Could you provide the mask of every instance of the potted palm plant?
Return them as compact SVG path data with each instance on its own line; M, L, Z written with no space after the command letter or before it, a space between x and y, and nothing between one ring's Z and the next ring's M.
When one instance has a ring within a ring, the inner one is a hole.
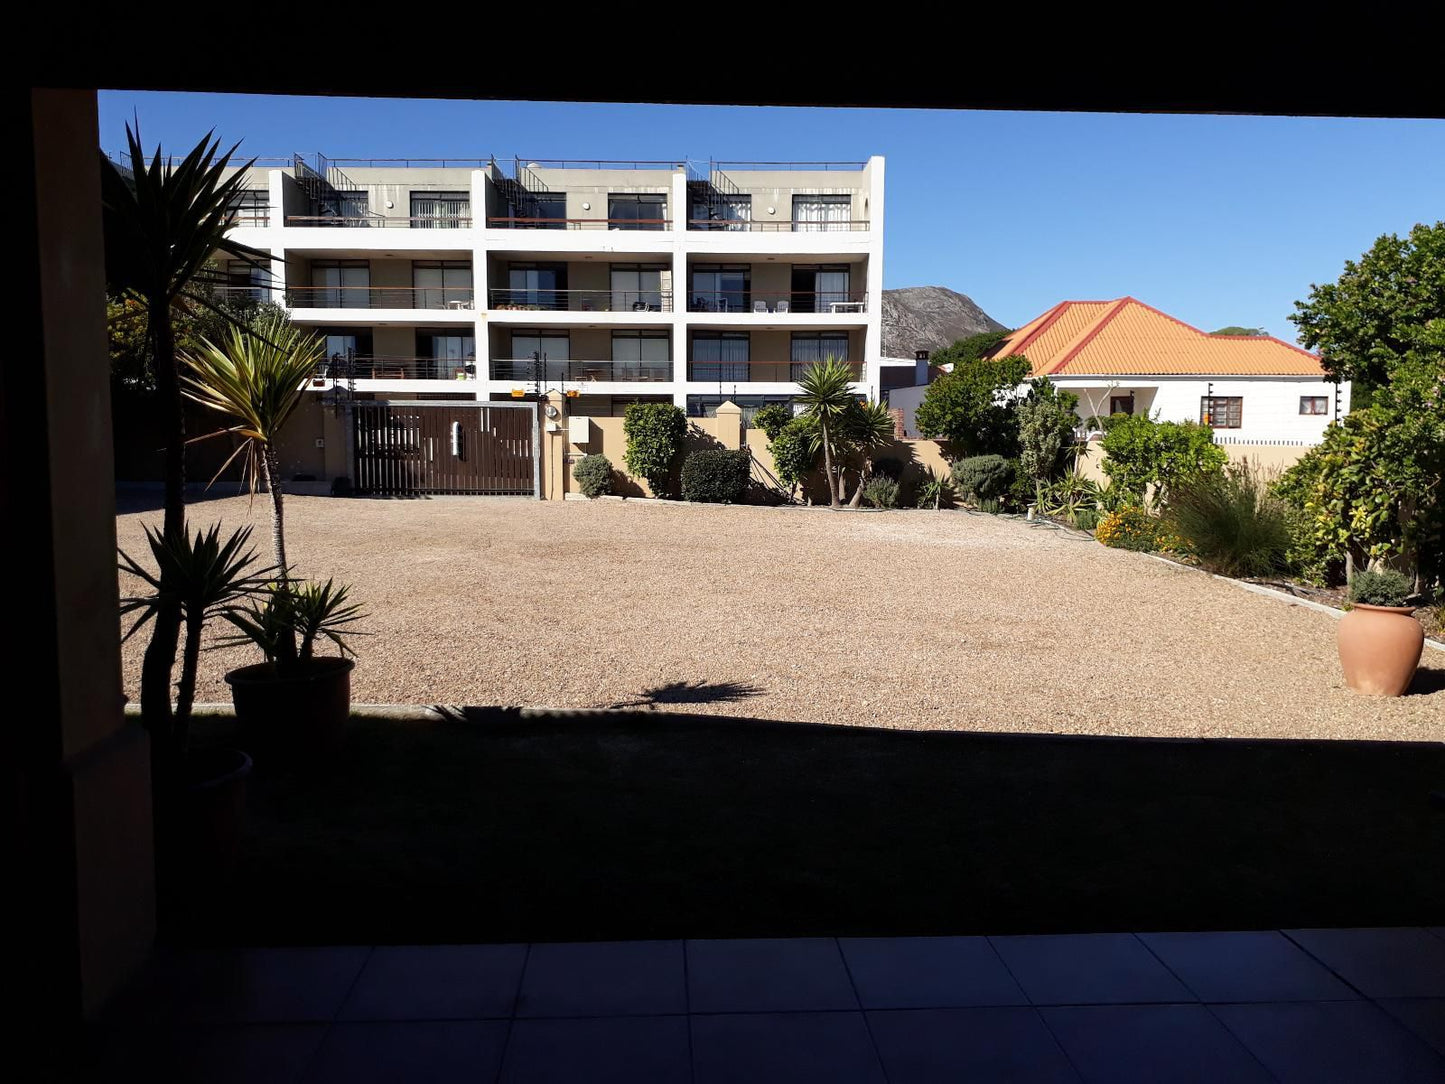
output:
M1415 607L1406 603L1411 594L1411 582L1405 575L1390 569L1374 569L1355 574L1350 585L1349 596L1351 607L1341 620L1338 631L1338 648L1346 683L1352 690L1374 695L1399 696L1409 687L1418 666L1424 643L1424 628L1413 616Z
M350 715L350 677L355 657L344 637L361 634L349 627L364 617L359 605L349 601L349 587L330 580L320 583L284 579L271 584L247 605L231 609L224 615L238 630L226 643L249 643L261 649L265 661L227 672L241 734L258 755L285 757L288 753L302 760L316 760L333 749ZM340 652L335 656L318 656L315 652L318 640L330 641Z
M169 860L162 870L162 910L185 884L200 888L225 881L233 866L245 801L245 787L252 763L247 753L231 748L192 749L191 720L203 631L208 622L231 617L266 588L271 569L257 567L258 556L248 544L252 528L241 528L222 541L218 523L205 532L174 534L146 527L147 540L156 566L154 571L120 550L120 567L150 588L147 593L122 599L121 616L137 615L125 639L171 610L181 615L184 634L181 672L174 709L168 713L168 726L151 728L153 763L156 767L157 843Z

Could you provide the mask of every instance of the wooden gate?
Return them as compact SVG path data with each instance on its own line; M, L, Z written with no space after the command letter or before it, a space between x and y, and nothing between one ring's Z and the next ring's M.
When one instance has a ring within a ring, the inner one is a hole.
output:
M375 495L455 494L536 496L539 490L536 450L538 425L535 404L377 401L353 402L354 484L358 492Z

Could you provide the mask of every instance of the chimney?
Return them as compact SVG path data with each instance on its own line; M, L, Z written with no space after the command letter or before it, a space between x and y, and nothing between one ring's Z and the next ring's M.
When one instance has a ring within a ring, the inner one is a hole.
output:
M929 350L916 350L915 355L915 373L914 386L921 386L929 383Z
M889 413L893 421L894 431L894 440L900 440L905 439L906 435L904 423L904 410L901 408L890 408Z

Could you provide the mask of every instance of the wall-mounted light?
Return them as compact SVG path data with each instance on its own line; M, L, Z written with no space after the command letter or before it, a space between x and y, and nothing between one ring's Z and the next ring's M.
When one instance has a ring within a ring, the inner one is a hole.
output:
M773 215L777 212L774 206L768 206L766 209L766 213L769 215Z
M525 394L525 390L522 388L516 388L512 388L510 393L512 398L517 399L523 398Z
M385 201L385 207L388 209L393 209L394 205L393 201L389 199Z
M576 398L580 395L579 389L566 389L565 394L567 398Z
M581 204L582 210L590 210L591 208L590 202L585 201Z

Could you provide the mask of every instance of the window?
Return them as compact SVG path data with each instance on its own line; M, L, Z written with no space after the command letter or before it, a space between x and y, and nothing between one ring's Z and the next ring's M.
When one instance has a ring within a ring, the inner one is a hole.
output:
M849 361L849 339L846 333L796 333L791 337L790 379L798 381L811 364L830 357L843 361Z
M370 305L369 275L369 262L362 260L336 261L316 260L311 263L311 286L307 299L313 307L340 308L354 307L365 308Z
M460 228L470 224L470 194L463 192L412 192L410 200L410 210L411 226L418 228Z
M792 311L797 312L829 312L834 304L852 301L850 290L850 268L846 265L795 265L792 269Z
M318 201L317 214L319 218L336 221L320 221L309 224L324 226L330 225L343 226L365 226L370 225L369 196L366 190L338 191L332 196L323 197Z
M610 270L610 284L611 288L610 307L612 311L663 311L663 277L671 277L666 265L612 264Z
M1300 396L1299 415L1326 415L1328 411L1328 396Z
M717 197L710 201L697 201L692 204L690 228L705 230L722 230L733 231L746 230L751 221L752 197L747 194L737 194Z
M664 230L666 213L666 195L624 194L608 196L608 227L612 229L645 230Z
M532 380L539 376L546 380L561 380L569 377L570 339L568 333L546 332L539 330L518 330L511 334L510 360L499 363L497 377L504 379ZM534 352L538 356L539 366L533 363Z
M528 203L528 217L540 220L530 224L533 228L550 229L565 229L567 213L565 193L551 193L549 194L538 194Z
M671 378L671 359L670 336L667 332L613 332L611 342L612 380L667 380Z
M740 334L719 333L695 335L692 341L692 362L690 379L701 381L745 381L749 379L750 337L745 333Z
M468 334L449 334L418 331L417 335L418 371L417 375L422 378L441 379L454 378L458 369L475 363L475 336Z
M340 365L349 359L357 361L357 376L369 376L373 350L371 330L362 328L332 328L318 328L318 332L325 344L326 356L333 375L340 375Z
M231 197L228 206L234 216L234 223L240 226L266 226L269 221L269 189L247 189L236 193Z
M764 406L779 405L789 408L796 415L799 409L790 396L747 396L727 395L723 396L689 395L687 399L686 412L691 417L715 417L717 409L724 401L730 401L741 408L744 427L751 427L756 413Z
M835 231L845 231L851 229L852 197L848 195L794 195L792 205L792 223L794 232Z
M566 308L567 269L565 264L539 263L511 263L508 267L507 276L508 286L506 290L498 291L497 305L507 307L520 307L551 310Z
M738 312L747 311L750 299L750 268L746 265L696 265L691 272L692 285L689 306L691 311L712 312Z
M1115 395L1110 397L1109 415L1122 414L1133 415L1135 408L1135 397L1133 393L1125 395Z
M469 261L413 261L413 308L472 308L472 267Z
M1201 400L1201 424L1217 429L1236 429L1241 427L1242 409L1242 397L1217 397L1203 396Z
M228 296L234 299L243 298L259 302L269 300L269 271L263 266L258 267L244 260L228 260L226 266L226 284Z

